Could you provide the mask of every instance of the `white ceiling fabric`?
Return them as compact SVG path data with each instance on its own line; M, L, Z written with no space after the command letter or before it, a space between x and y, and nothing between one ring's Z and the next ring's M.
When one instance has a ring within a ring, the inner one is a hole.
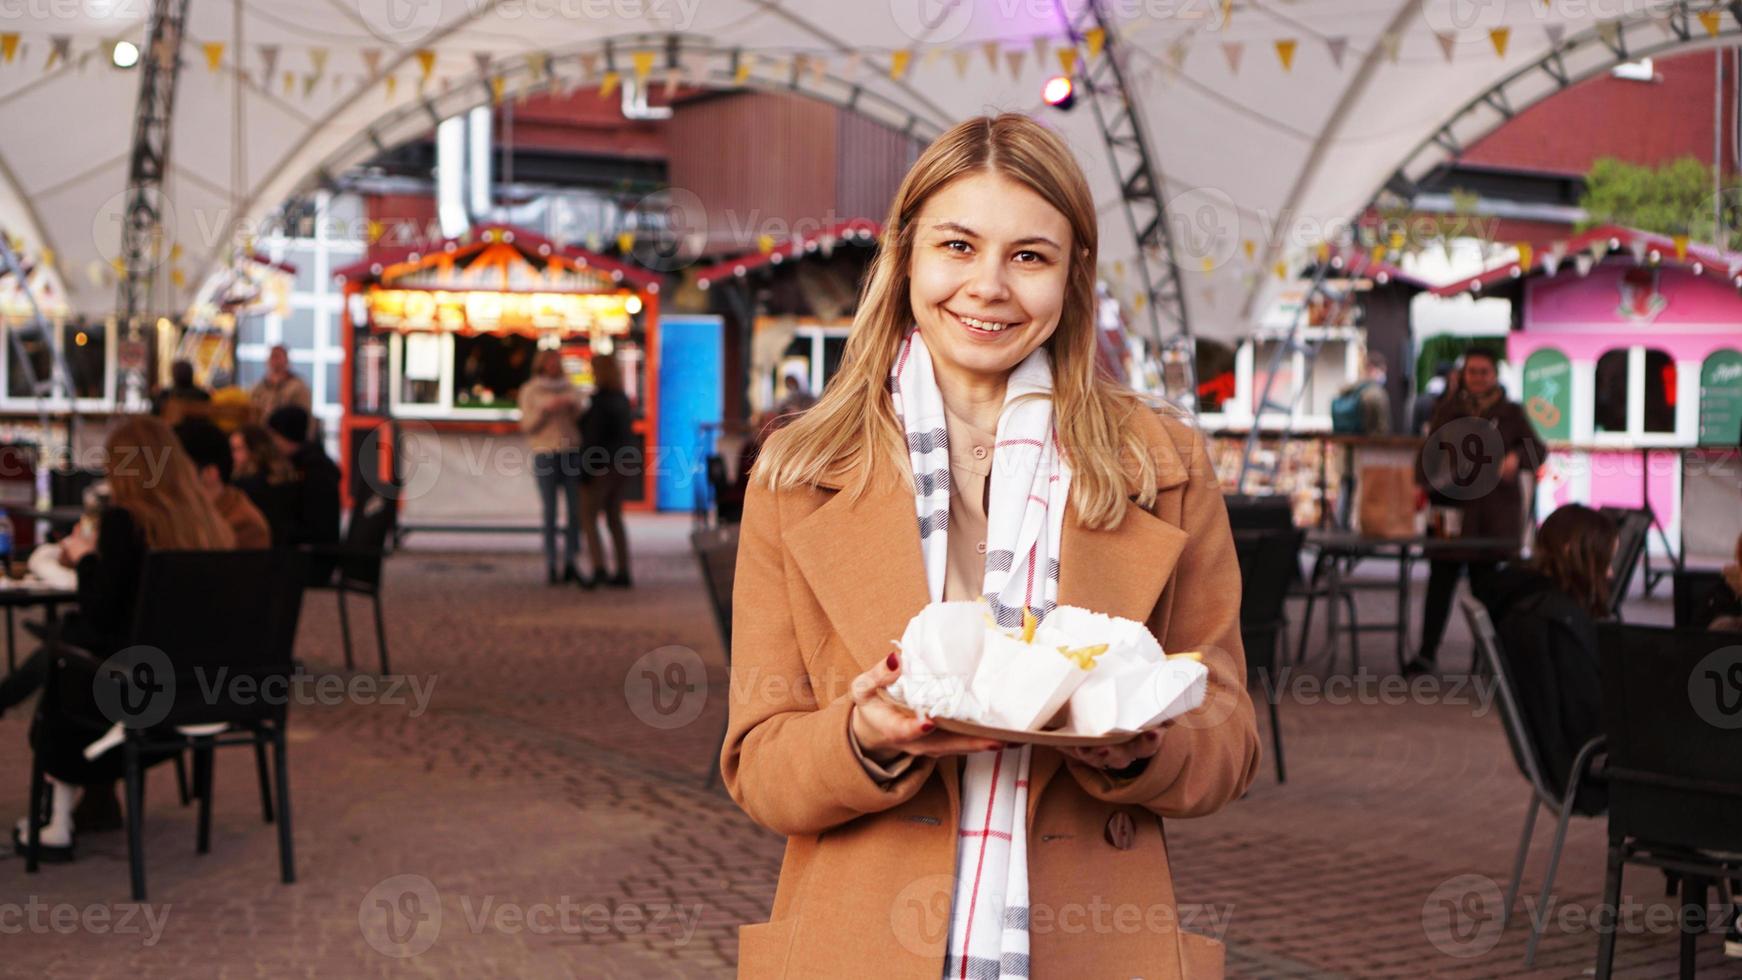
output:
M968 115L1002 109L1033 111L1059 128L1078 152L1101 204L1103 268L1121 296L1131 296L1133 243L1117 203L1116 186L1089 107L1062 114L1039 106L1041 81L1055 72L1065 22L1053 0L901 0L790 3L718 0L191 0L165 192L173 204L167 236L183 248L164 260L159 309L176 309L222 257L237 214L254 228L289 195L376 152L369 131L386 147L427 131L433 119L487 98L480 55L511 93L531 83L542 51L559 85L597 87L608 41L618 70L634 73L633 51L656 51L650 86L666 79L666 37L679 36L686 81L731 84L734 49L754 56L748 82L844 99L859 84L859 109L931 134ZM1573 78L1601 71L1616 60L1592 32L1622 22L1633 54L1713 43L1697 19L1689 43L1661 19L1674 5L1630 0L1234 0L1225 22L1220 0L1106 0L1116 49L1123 52L1181 235L1176 245L1195 334L1244 336L1278 281L1271 271L1279 259L1297 266L1320 236L1360 211L1413 149L1501 78L1524 71L1523 102L1554 89L1550 77L1529 67L1561 41L1580 43L1565 55ZM0 30L20 35L0 74L0 221L34 253L50 247L73 310L91 315L113 311L121 207L140 71L111 68L107 45L118 37L143 42L148 0L19 0ZM1454 137L1464 146L1504 118L1493 110L1463 120ZM232 122L233 71L246 72L239 142ZM914 52L901 81L888 76L893 51ZM243 149L243 185L232 187L232 152ZM423 84L419 50L435 52L431 78ZM207 43L223 42L219 71L209 69ZM1417 158L1411 177L1444 157L1439 152ZM234 12L242 10L242 48L234 47ZM185 287L169 286L169 268L181 268ZM988 63L987 43L996 42L997 70ZM1046 38L1044 63L1033 44Z

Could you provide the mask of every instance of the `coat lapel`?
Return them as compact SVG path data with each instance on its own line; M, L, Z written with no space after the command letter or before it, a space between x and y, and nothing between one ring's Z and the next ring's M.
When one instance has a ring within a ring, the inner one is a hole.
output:
M848 491L837 490L831 498L782 534L787 548L837 634L861 672L890 653L913 617L929 602L913 494L899 479L880 479L855 502Z

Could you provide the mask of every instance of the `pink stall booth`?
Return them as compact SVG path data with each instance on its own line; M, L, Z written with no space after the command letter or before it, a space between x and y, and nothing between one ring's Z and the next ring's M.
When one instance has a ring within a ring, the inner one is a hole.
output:
M1526 260L1438 290L1443 294L1466 292L1513 299L1513 329L1507 342L1507 388L1522 404L1553 451L1538 475L1536 507L1539 518L1564 503L1653 509L1662 532L1651 532L1650 555L1711 566L1729 560L1742 526L1742 475L1737 452L1742 436L1742 256L1630 229L1605 226Z

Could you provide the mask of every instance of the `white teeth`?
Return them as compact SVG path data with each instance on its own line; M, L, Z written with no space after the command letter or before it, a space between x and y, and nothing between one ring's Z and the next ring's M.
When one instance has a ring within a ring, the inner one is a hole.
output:
M999 332L1006 328L1009 324L992 321L982 320L958 314L955 314L960 320L971 327L990 332Z

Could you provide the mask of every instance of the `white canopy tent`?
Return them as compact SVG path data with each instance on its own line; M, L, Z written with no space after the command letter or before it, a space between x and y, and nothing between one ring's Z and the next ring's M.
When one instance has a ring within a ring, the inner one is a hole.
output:
M712 0L190 0L165 193L167 208L155 308L178 310L228 254L236 230L259 229L285 200L470 106L537 86L597 89L611 70L624 80L780 88L834 101L925 136L973 114L1003 109L1035 112L1061 130L1082 158L1103 211L1103 272L1127 302L1140 290L1114 172L1090 107L1059 113L1040 104L1042 80L1061 71L1060 48L1075 48L1078 75L1088 58L1119 56L1161 175L1192 333L1226 338L1246 335L1280 277L1363 210L1395 176L1414 180L1524 107L1568 84L1639 56L1734 42L1739 26L1732 13L1658 0L1233 0L1102 0L1107 47L1098 55L1065 25L1083 23L1083 0L900 0L869 4ZM141 70L111 66L116 40L145 44L149 0L46 1L40 17L8 21L0 42L0 221L30 255L51 257L72 310L98 316L114 310L122 208Z

